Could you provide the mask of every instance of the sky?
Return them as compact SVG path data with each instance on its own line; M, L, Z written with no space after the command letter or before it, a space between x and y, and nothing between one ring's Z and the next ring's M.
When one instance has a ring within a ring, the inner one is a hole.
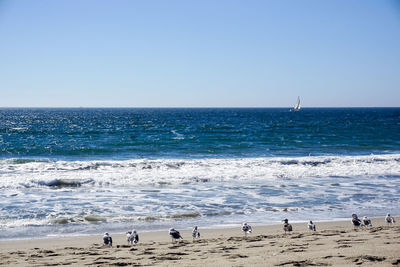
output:
M334 0L330 1L310 0L217 0L168 0L116 1L90 0L36 0L0 0L0 107L286 107L293 106L300 95L303 107L400 107L400 0Z

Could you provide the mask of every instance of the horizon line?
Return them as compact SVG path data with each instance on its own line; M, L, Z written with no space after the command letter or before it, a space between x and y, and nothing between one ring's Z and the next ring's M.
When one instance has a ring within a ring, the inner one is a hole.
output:
M220 109L252 109L250 108L257 109L266 109L264 108L273 109L281 109L285 108L290 109L294 107L290 106L275 107L247 106L240 107L234 106L220 107L206 106L200 107L202 106L194 107L183 107L176 106L178 107L157 106L151 107L153 106L141 107L125 107L121 106L121 107L115 106L117 107L107 106L67 106L25 106L27 107L21 106L22 107L16 106L4 106L0 108L1 109L102 109L100 108L107 109L213 109L211 108ZM321 107L315 106L310 106L306 107L301 107L301 109L320 108L400 108L400 106L341 106L319 106Z

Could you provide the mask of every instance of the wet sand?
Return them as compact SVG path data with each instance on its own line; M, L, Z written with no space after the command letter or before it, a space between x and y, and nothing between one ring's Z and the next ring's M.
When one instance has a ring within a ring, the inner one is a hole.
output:
M95 236L87 236L25 240L0 241L0 265L15 266L131 266L285 266L400 266L400 225L387 226L383 218L372 218L372 228L354 229L350 221L316 222L317 232L308 231L305 223L293 224L294 230L291 234L285 235L280 225L253 226L253 233L245 238L239 227L224 229L200 229L201 238L192 242L191 231L180 231L184 239L179 242L172 242L167 232L150 232L140 233L140 243L135 245L128 245L124 235L111 234L113 238L113 247L102 246L102 233Z

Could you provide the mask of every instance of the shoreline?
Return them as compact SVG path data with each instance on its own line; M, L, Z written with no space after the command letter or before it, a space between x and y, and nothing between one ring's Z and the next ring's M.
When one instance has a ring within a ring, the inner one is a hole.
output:
M95 234L91 234L77 233L75 234L58 235L50 236L30 237L12 238L8 238L0 239L0 248L2 242L24 241L31 240L36 240L59 239L78 238L83 237L98 236L104 233ZM239 223L235 224L223 225L221 224L204 227L201 225L197 225L203 230L225 230L223 229L231 230L241 228ZM282 224L281 222L259 223L249 222L254 227L264 227L281 226ZM169 227L164 229L157 229L143 230L137 229L141 234L146 233L164 233L168 232ZM336 218L331 220L312 221L318 223L329 223L351 221L347 218ZM299 225L308 223L308 221L290 221L292 225ZM121 235L125 236L126 232L108 232L111 234L117 236ZM177 227L175 228L181 232L185 232L186 231L191 232L191 229L182 229ZM371 221L373 219L383 218L384 217L370 217ZM176 224L179 224L179 221L176 221ZM128 231L133 230L131 229L127 229ZM400 216L393 216L396 217L400 217ZM90 224L87 225L90 226Z
M181 230L177 227L184 239L179 242L172 243L167 231L139 232L140 239L137 245L128 245L125 238L125 234L116 234L110 233L113 239L113 247L102 246L102 233L96 235L65 237L48 237L40 239L16 240L0 240L0 265L16 265L20 266L33 265L47 266L54 265L71 265L75 266L98 265L134 265L138 266L155 265L170 266L180 264L187 266L196 266L200 265L211 266L221 265L232 266L265 266L267 260L269 265L283 266L330 265L340 266L357 265L364 263L370 263L375 265L386 266L400 265L400 257L398 253L400 249L400 225L387 226L383 217L371 218L374 227L354 230L350 220L320 222L316 222L317 232L311 232L307 230L306 223L292 223L294 229L293 233L285 235L282 229L282 224L266 225L253 225L253 233L246 238L239 227L206 229L200 227L201 239L192 242L191 230Z

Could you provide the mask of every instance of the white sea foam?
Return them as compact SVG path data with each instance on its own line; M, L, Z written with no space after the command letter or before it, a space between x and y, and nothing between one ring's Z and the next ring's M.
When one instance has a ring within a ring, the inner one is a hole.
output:
M305 179L319 177L330 177L335 176L346 177L369 176L395 176L400 175L400 154L392 155L346 156L318 156L291 158L251 158L229 159L162 159L156 160L140 159L121 161L28 161L4 160L0 161L0 188L42 187L46 186L61 187L126 185L173 184L240 181L258 181L278 179Z
M192 224L203 225L236 224L245 221L254 224L258 223L279 222L284 217L292 220L308 220L315 217L322 218L346 218L354 211L365 214L370 217L383 215L388 211L395 214L400 212L398 207L400 191L400 155L346 156L320 156L293 158L190 159L164 159L152 160L144 159L121 161L41 161L14 159L0 161L0 209L0 238L14 238L22 235L27 237L33 233L52 234L56 232L62 234L82 234L109 231L110 227L116 231L125 231L135 225L136 229L169 229L177 220L181 226L190 228Z

